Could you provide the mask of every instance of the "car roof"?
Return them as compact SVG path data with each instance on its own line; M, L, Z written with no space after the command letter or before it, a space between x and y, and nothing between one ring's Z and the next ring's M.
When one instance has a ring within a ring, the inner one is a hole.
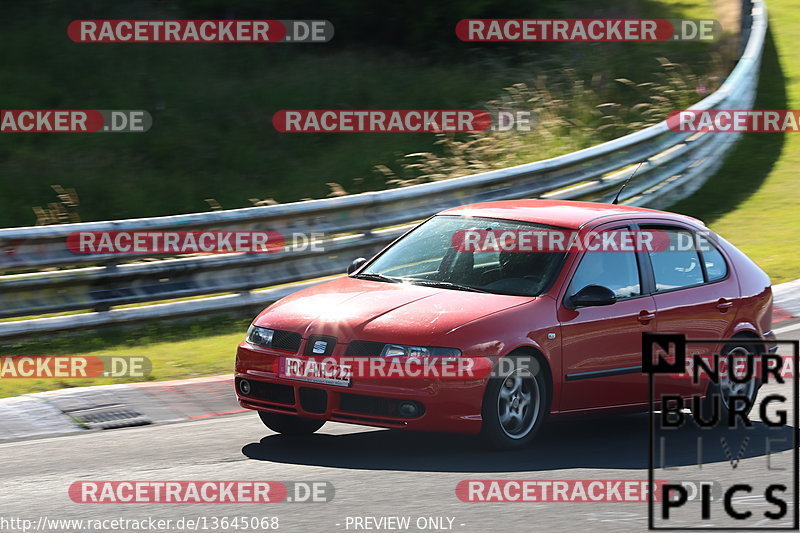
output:
M450 215L483 217L544 224L573 229L578 229L591 220L613 216L626 215L631 218L635 216L652 216L668 219L689 221L702 224L699 220L683 215L639 207L590 202L526 199L521 200L497 201L471 204L449 209L437 214L442 215Z

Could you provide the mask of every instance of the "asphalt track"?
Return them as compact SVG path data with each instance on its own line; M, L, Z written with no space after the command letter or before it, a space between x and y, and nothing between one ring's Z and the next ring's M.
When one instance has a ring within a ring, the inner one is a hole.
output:
M509 531L646 531L649 510L645 502L465 503L454 494L457 483L465 479L647 479L648 451L648 417L639 415L581 418L549 423L536 446L520 452L487 452L474 437L412 433L331 423L310 438L289 438L270 433L253 412L202 420L0 444L0 519L27 518L38 524L41 516L48 519L155 518L170 519L208 517L279 517L279 531L385 531L390 529L354 529L347 517L410 516L410 531L419 531L415 521L421 517L451 517L453 532ZM77 480L238 480L329 481L335 486L334 500L324 503L226 504L77 504L68 497L67 488ZM776 507L763 502L759 490L771 482L792 480L791 426L769 430L758 422L756 414L752 437L740 463L733 469L714 434L704 440L702 471L696 466L698 430L688 429L672 435L666 452L667 464L680 466L668 474L671 479L714 480L724 487L745 481L757 488L752 497L737 497L733 504L758 516ZM675 515L669 526L690 526L698 522L699 504L695 503ZM735 526L722 515L722 505L715 501L708 526ZM765 436L790 440L772 445L771 466L787 466L787 471L768 470ZM779 328L779 339L799 339L800 325ZM727 434L734 456L742 438ZM786 518L770 526L792 526L792 505ZM786 500L796 499L790 484ZM1 531L22 531L5 524ZM768 525L751 519L749 526ZM237 531L219 527L205 531ZM656 479L665 478L664 471L657 471Z

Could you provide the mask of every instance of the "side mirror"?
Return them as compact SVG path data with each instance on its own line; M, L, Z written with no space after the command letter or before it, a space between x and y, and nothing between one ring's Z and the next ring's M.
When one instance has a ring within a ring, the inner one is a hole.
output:
M616 297L613 291L606 287L598 285L588 285L583 288L574 295L570 297L569 301L573 307L579 307L602 306L610 305L616 303Z
M367 259L362 257L354 260L352 262L348 267L347 272L348 275L351 274L357 270L363 265L366 263Z

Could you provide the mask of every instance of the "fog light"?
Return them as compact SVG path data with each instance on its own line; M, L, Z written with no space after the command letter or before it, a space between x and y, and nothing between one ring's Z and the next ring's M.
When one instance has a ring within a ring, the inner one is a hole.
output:
M248 380L243 379L239 381L239 389L241 393L245 395L249 395L251 390L251 385Z
M410 418L418 416L420 410L418 406L415 402L404 401L399 404L398 409L399 414L403 417Z

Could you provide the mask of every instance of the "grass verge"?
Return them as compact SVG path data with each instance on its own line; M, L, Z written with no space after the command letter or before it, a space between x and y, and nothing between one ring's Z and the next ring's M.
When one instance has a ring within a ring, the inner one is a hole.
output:
M692 215L703 220L714 230L732 242L766 270L774 284L800 278L800 250L797 239L800 223L796 205L800 190L800 180L797 175L800 164L800 134L749 133L743 135L726 158L720 170L693 196L672 206L670 210ZM762 61L756 109L797 109L800 104L800 51L793 39L800 34L800 0L767 0L770 28Z
M231 373L237 344L243 339L249 320L230 318L213 318L188 323L156 324L136 328L134 335L130 329L112 329L53 340L21 343L11 347L2 355L19 355L142 356L149 358L152 365L152 372L145 381L159 381L190 378ZM9 378L0 380L0 398L29 393L65 388L131 382L144 380L128 378L56 379Z

